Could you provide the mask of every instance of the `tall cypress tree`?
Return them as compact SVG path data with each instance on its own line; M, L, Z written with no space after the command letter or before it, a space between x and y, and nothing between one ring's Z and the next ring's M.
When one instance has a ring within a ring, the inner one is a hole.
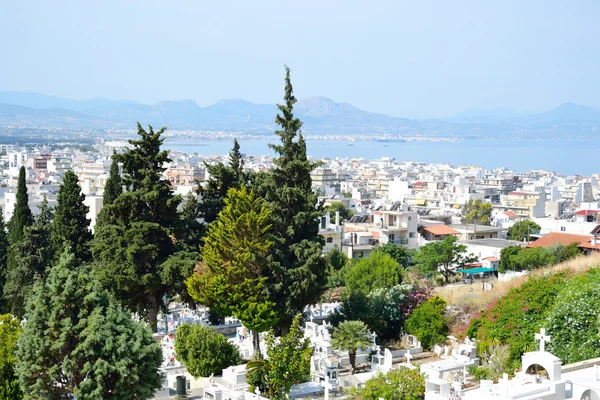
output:
M69 170L64 175L62 183L59 189L54 219L52 225L52 244L56 254L62 254L65 248L69 247L71 252L75 255L76 259L82 261L89 261L91 255L89 246L92 238L92 234L90 230L90 221L87 217L90 208L84 204L85 196L81 191L78 181L78 177L73 171Z
M39 207L40 212L32 226L25 228L22 240L13 246L14 266L8 272L4 289L4 298L11 313L19 318L23 317L26 301L30 297L35 280L44 277L51 264L53 257L53 251L51 243L51 225L53 218L53 212L49 205L45 196Z
M217 219L219 212L224 208L224 200L230 188L239 188L245 178L243 170L243 159L237 139L234 139L233 147L229 155L229 163L226 165L221 162L213 165L205 163L205 167L209 175L209 179L204 187L200 187L199 190L202 200L200 207L200 215L206 224L210 224Z
M122 195L122 182L120 174L119 169L118 163L113 159L109 173L109 177L106 182L103 195L103 206L106 205L112 204L121 193Z
M2 296L6 279L7 269L7 262L9 246L8 238L2 210L0 206L0 314L2 314L5 309L3 298Z
M123 154L114 156L114 160L123 164L123 183L127 190L110 204L103 207L103 223L96 226L93 252L101 278L119 300L130 308L146 315L152 329L156 332L157 314L165 295L173 294L184 289L184 280L192 274L195 263L189 253L182 251L175 233L179 224L178 207L182 199L174 194L170 183L162 177L166 163L170 162L167 151L161 150L165 128L155 132L150 126L148 132L138 123L139 140L130 140L131 148Z
M281 138L281 144L271 146L279 156L274 160L275 166L264 190L264 194L272 209L272 223L277 242L272 248L274 267L269 281L272 298L278 306L281 318L280 325L283 334L287 331L292 321L292 316L302 311L306 305L315 303L321 294L326 281L326 269L325 260L322 256L323 238L318 234L319 220L323 213L323 208L318 202L318 197L312 190L311 172L318 164L307 159L306 144L300 130L302 123L293 113L293 106L296 102L290 78L290 70L286 66L284 105L277 105L280 112L275 121L282 128L274 132Z
M9 222L9 242L13 245L20 241L23 235L24 228L31 225L33 222L33 216L28 204L28 196L26 184L26 171L24 166L21 166L19 173L15 207L11 218Z

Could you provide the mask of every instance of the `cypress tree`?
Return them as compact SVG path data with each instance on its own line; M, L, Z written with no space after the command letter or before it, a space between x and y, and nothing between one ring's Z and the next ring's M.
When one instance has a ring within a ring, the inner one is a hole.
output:
M205 167L209 175L209 179L204 187L200 187L199 190L202 200L200 207L200 215L206 224L210 224L216 220L219 213L224 207L224 200L230 188L239 188L245 178L243 170L243 160L238 141L234 139L233 147L229 155L229 162L227 166L221 162L211 165L205 162Z
M8 238L2 209L0 206L0 315L5 308L3 299L3 295L4 286L6 281L7 267L7 262L9 246Z
M13 247L14 267L8 271L4 288L4 298L11 313L19 318L23 318L25 302L30 297L35 280L44 277L53 259L53 249L50 241L51 235L51 225L53 218L53 211L49 206L45 196L39 207L40 212L32 226L25 228L22 240Z
M155 132L151 126L147 132L138 124L139 140L130 140L131 148L123 154L115 155L114 160L123 164L123 174L122 178L126 191L110 204L103 207L103 223L96 226L93 252L99 274L104 284L111 289L117 298L131 309L146 315L152 329L156 332L157 314L163 302L163 296L177 293L183 289L185 279L191 275L195 262L191 254L182 250L176 235L180 222L178 207L182 200L180 196L174 195L170 183L163 179L164 165L171 161L167 151L161 150L165 128Z
M280 112L276 117L276 123L282 128L274 132L281 138L281 144L271 146L279 156L274 160L275 166L264 190L264 194L272 210L273 231L278 240L271 250L275 266L272 271L269 282L273 301L279 306L281 333L286 333L292 321L291 316L301 313L306 305L315 303L322 292L326 281L326 269L325 260L322 256L323 238L318 234L319 220L323 213L323 207L318 202L318 197L312 190L312 182L310 173L318 164L307 159L306 144L300 130L302 123L293 113L293 106L296 102L290 78L290 70L286 66L284 105L277 105Z
M89 261L91 255L89 245L92 238L92 234L89 228L90 224L90 219L86 218L90 208L84 204L85 196L81 191L78 181L78 177L73 171L69 170L64 175L62 183L59 189L54 219L52 225L52 244L56 254L60 254L68 247L78 260L83 261Z
M122 192L122 182L120 174L119 169L118 163L113 159L109 173L109 177L106 182L103 195L103 206L111 204L115 201Z
M9 223L9 241L13 245L20 241L23 235L23 231L26 226L30 226L33 222L33 216L28 204L28 196L26 184L26 171L24 166L21 166L19 173L15 207Z

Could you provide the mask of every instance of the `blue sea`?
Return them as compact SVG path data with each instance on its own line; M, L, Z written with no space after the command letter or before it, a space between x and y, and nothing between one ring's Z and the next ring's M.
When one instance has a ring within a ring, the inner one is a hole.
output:
M455 165L477 165L489 169L504 167L519 172L524 172L536 169L552 170L565 175L588 175L600 172L600 140L491 140L472 139L453 142L423 142L361 141L307 140L307 149L309 156L316 158L350 158L379 159L383 157L392 157L400 161L413 161L433 163L447 163ZM232 140L202 140L197 142L165 142L166 148L186 153L211 154L226 154L231 150ZM272 140L239 140L242 153L252 155L274 155L273 151L268 147L268 143L276 143L276 138Z

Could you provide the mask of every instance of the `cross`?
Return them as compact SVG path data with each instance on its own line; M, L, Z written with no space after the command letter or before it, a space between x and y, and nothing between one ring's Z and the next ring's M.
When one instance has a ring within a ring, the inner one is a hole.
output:
M546 333L545 328L541 328L539 333L535 333L535 340L539 340L540 342L540 352L544 352L545 350L545 343L550 341L551 337L552 336L547 336Z
M405 355L406 359L407 362L406 362L409 366L410 364L410 360L411 362L412 357L411 353L407 351Z
M260 395L260 393L261 393L259 388L258 385L255 389L254 393L256 394L256 399L258 399Z

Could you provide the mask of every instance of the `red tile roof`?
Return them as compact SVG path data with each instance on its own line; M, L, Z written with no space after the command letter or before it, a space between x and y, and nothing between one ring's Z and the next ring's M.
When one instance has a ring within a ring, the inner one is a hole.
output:
M500 258L494 256L490 256L483 259L486 260L487 260L491 262L499 262L500 260Z
M581 210L576 212L575 211L575 215L582 215L584 216L588 215L597 214L598 212L598 210Z
M515 213L511 211L507 211L503 213L510 218L514 218L518 217L518 214Z
M584 243L590 241L592 235L584 235L574 234L559 232L552 232L531 243L527 246L528 248L543 247L550 247L557 244L561 244L565 246L569 245L573 243Z
M424 230L434 235L458 235L461 233L448 226L441 224L438 225L432 225L423 227L423 231Z

